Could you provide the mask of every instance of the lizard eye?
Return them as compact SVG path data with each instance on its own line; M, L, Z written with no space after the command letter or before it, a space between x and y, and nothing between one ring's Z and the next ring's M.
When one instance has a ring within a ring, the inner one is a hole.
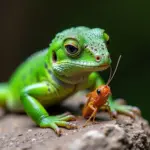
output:
M65 47L68 53L73 54L77 52L78 50L78 48L72 45L65 45Z
M81 51L79 47L79 45L77 41L70 39L72 40L66 40L64 44L64 46L68 55L72 57L74 57L78 55L79 55L80 51Z
M97 89L97 94L100 95L101 91L100 89Z

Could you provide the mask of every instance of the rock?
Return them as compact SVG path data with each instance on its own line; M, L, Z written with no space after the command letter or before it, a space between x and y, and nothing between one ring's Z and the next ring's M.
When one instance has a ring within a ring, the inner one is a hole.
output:
M0 120L0 150L60 150L150 150L150 127L148 121L136 115L136 119L132 119L129 117L123 115L119 115L117 119L111 121L108 113L101 113L103 112L98 113L96 119L97 123L95 124L89 123L84 129L83 126L86 120L81 116L81 108L79 107L80 103L78 100L84 101L83 99L79 94L78 97L71 98L68 100L69 104L65 104L62 112L56 112L56 114L60 114L66 111L74 112L77 118L75 122L79 128L73 130L69 130L62 128L63 132L63 136L59 137L49 128L45 129L37 127L33 121L26 115L10 114L3 117L5 118ZM58 111L60 107L53 109ZM17 129L15 124L18 125Z
M82 136L80 139L76 139L73 143L71 143L68 147L69 150L149 150L150 148L150 143L149 139L148 134L150 130L143 130L146 128L143 128L144 124L148 127L147 121L145 124L145 121L138 118L137 120L133 120L127 117L123 118L125 119L121 119L121 118L116 121L116 124L107 124L104 126L100 127L100 130L93 130L89 131L83 135Z
M71 144L68 149L73 150L90 150L94 148L97 149L102 149L108 144L104 134L103 134L96 130L92 130L90 131L89 131L82 136L81 138L76 140L72 143Z

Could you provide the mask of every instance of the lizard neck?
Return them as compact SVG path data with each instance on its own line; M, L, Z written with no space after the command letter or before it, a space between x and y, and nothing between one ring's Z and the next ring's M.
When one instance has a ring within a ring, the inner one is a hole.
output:
M72 86L78 84L79 84L86 81L87 79L88 81L88 77L90 73L82 73L82 76L81 74L74 76L66 77L68 76L61 75L57 73L54 71L53 71L52 67L48 66L47 63L48 62L45 62L45 67L47 74L48 72L48 77L49 75L52 79L53 80L60 85L65 86Z
M52 68L49 64L48 66L48 62L46 61L45 61L44 66L47 78L50 80L51 80L58 85L65 87L70 87L68 88L72 87L71 88L75 85L68 83L70 82L65 82L65 80L63 80L60 76L53 72Z
M59 85L64 87L71 88L75 86L69 83L65 82L60 78L51 70L49 68L48 73L49 75L54 82L58 84L56 85Z

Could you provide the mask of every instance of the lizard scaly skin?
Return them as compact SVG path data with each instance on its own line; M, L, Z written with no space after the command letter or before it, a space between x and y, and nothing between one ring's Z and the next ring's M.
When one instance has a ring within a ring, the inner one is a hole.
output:
M77 126L67 121L76 119L72 115L64 114L56 116L49 116L49 115L45 108L46 106L50 106L60 102L69 96L80 90L89 89L94 90L98 86L104 83L97 71L101 71L107 69L111 63L110 55L107 49L107 43L110 37L105 33L103 29L97 28L92 29L85 27L77 27L75 28L71 28L58 33L51 43L47 49L37 52L30 57L18 67L8 82L0 84L0 105L6 107L10 111L17 112L21 111L25 111L35 122L35 123L41 127L49 127L55 130L57 134L61 133L58 126L69 128L74 128ZM125 106L122 109L122 106L113 102L111 96L109 99L112 111L119 111L123 112L130 115L133 107Z

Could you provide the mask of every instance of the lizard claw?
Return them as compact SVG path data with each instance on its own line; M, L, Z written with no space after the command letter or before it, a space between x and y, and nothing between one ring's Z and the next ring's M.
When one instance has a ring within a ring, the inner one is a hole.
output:
M63 135L62 134L62 130L58 128L58 129L55 130L56 134L59 136Z
M117 118L117 113L118 115L117 111L113 110L115 111L111 111L110 114L110 115L112 119Z

